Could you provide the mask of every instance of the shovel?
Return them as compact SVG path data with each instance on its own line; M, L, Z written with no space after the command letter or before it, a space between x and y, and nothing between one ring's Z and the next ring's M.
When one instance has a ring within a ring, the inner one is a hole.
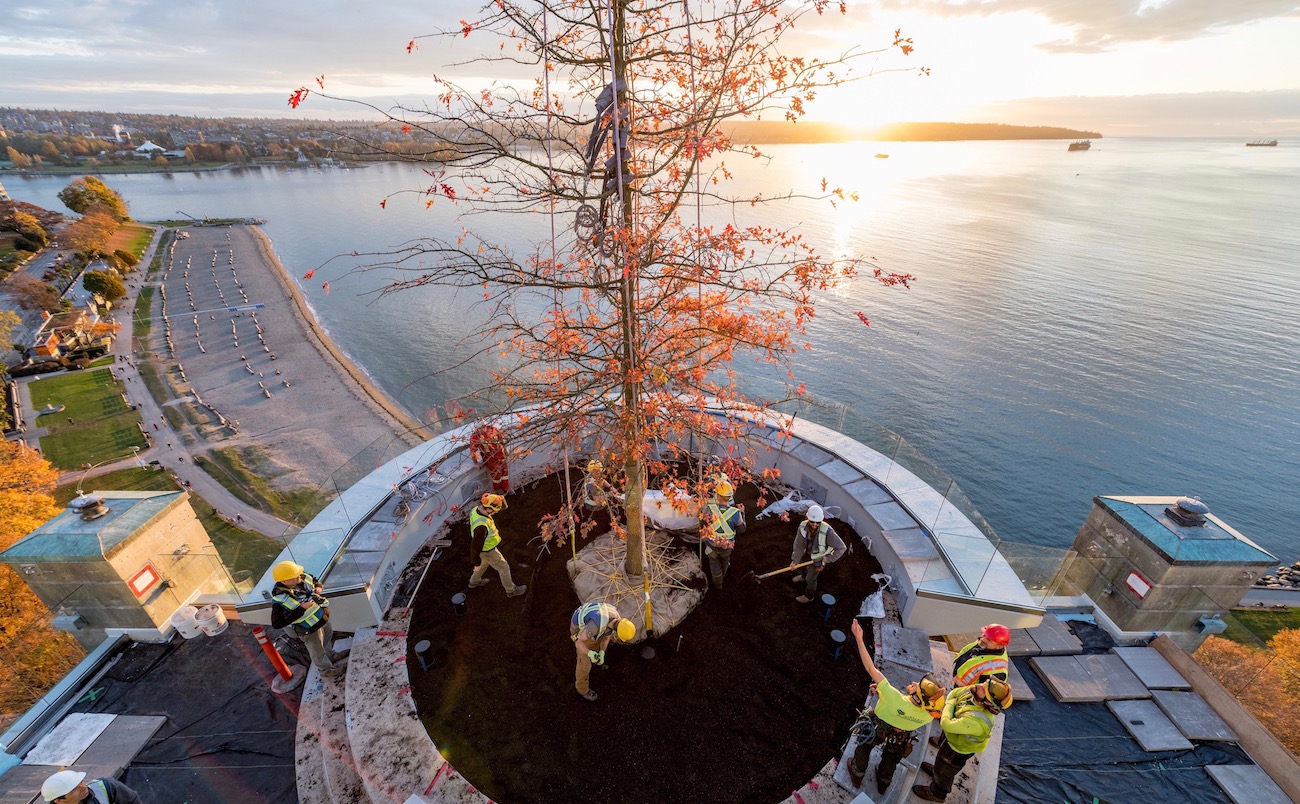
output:
M747 578L753 577L756 582L760 583L763 579L813 564L814 560L809 560L795 565L786 567L759 575L755 575L753 570L744 577Z

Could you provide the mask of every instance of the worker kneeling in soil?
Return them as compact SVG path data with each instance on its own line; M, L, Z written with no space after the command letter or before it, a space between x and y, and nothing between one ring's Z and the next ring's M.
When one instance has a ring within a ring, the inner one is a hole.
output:
M272 590L272 627L279 629L289 629L294 636L304 642L313 663L322 673L337 674L342 668L336 665L348 656L348 651L334 652L332 646L333 631L329 621L329 600L322 595L323 587L300 565L291 561L281 561L274 566L272 573L275 583Z
M984 752L992 732L996 715L1012 704L1011 686L1003 680L992 678L981 684L956 688L947 697L941 720L944 737L934 763L922 762L921 771L930 775L932 780L928 785L915 784L912 792L918 798L928 801L944 801L951 791L954 780L973 754Z
M615 607L607 603L593 601L581 605L572 615L570 627L571 638L574 642L577 655L575 684L578 694L588 701L595 701L598 696L589 686L590 672L593 664L604 665L605 652L612 638L617 635L620 642L628 643L635 637L636 627L630 620L621 617Z
M797 602L808 603L815 599L819 575L827 565L839 560L847 551L847 547L831 526L824 521L824 512L821 506L814 504L808 510L806 520L797 528L791 562L791 568L802 562L806 551L812 563L801 576L797 574L791 577L794 582L805 581L805 592L796 598Z
M495 569L508 596L513 597L524 594L527 590L527 585L514 585L509 564L497 548L502 540L493 517L508 505L502 495L489 493L482 495L479 505L474 508L470 515L470 524L472 549L478 560L469 581L469 587L475 588L487 585L488 581L483 577L489 567Z
M733 502L734 489L730 481L724 478L715 485L715 499L706 508L701 538L704 542L704 552L708 559L712 583L715 588L721 589L730 564L730 558L735 546L735 538L746 529L744 506L736 506Z
M941 716L945 701L945 689L928 673L917 682L907 685L905 693L896 690L874 664L864 643L863 629L855 618L851 630L856 640L861 661L873 681L872 691L879 698L869 715L869 720L855 724L854 731L861 736L849 765L849 774L855 787L860 787L868 767L871 753L876 746L883 746L881 758L876 770L877 791L882 795L887 791L900 761L910 755L915 745L917 730Z

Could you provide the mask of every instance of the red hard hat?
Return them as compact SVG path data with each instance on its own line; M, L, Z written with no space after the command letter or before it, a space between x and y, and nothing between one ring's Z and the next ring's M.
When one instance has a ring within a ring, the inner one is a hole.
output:
M982 636L1000 646L1005 647L1009 644L1010 638L1010 630L1005 626L997 623L986 625L982 630Z

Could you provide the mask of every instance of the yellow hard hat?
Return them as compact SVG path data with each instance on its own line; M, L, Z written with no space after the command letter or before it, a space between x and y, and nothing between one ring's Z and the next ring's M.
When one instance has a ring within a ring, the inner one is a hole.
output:
M716 495L720 498L729 498L733 496L734 492L734 488L729 480L724 478L716 484L715 491Z
M909 685L907 689L913 703L924 708L932 717L937 718L941 717L945 701L946 692L944 688L932 674L926 674L919 682Z
M488 493L481 496L481 505L490 513L495 513L500 511L505 508L507 504L504 496L497 494Z
M617 635L619 640L626 643L631 641L636 636L636 626L628 619L624 618L619 621L617 628Z
M603 464L598 460L593 460L588 463L587 467L587 471L591 473L603 471Z
M1013 698L1010 684L998 678L988 678L982 686L985 691L985 704L992 704L991 709L1004 710L1012 704Z
M278 563L274 566L272 574L275 581L280 582L301 576L304 571L304 567L292 561L286 560Z

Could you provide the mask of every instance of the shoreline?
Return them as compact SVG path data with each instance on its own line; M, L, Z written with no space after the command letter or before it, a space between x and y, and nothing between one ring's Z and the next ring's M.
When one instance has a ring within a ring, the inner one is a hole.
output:
M399 437L409 433L426 440L434 436L426 426L420 423L395 400L377 386L362 369L344 353L320 327L300 291L274 251L270 238L256 224L248 227L259 243L266 261L275 269L275 273L293 304L293 308L300 322L310 334L314 347L328 361L332 359L363 393L356 394L365 401L375 404L396 424Z

